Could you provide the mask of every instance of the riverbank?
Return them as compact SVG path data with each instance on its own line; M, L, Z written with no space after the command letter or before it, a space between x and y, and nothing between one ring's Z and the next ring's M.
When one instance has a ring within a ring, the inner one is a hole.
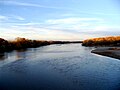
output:
M91 51L93 53L101 55L110 57L118 59L120 59L120 47L100 47L96 49Z
M84 46L92 47L93 46L120 46L120 36L111 36L107 37L93 38L84 40L82 44Z
M91 47L100 47L90 52L95 53L101 55L108 56L113 58L120 59L120 36L108 36L110 37L106 37L94 38L88 39L83 41L82 46Z
M34 40L23 38L17 37L19 38L14 39L16 40L10 41L6 40L2 38L0 38L0 52L6 52L14 50L17 50L30 48L34 48L38 47L43 46L54 44L62 44L77 43L82 43L82 41L52 41L38 40Z

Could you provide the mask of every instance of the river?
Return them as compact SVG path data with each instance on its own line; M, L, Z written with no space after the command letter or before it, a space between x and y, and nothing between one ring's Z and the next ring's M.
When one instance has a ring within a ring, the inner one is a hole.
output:
M95 49L94 48L90 47L85 47L81 46L81 44L57 44L53 45L50 45L37 48L32 48L25 50L17 50L19 51L14 50L14 51L2 54L0 54L0 90L120 90L120 60L98 55L91 53L91 50Z

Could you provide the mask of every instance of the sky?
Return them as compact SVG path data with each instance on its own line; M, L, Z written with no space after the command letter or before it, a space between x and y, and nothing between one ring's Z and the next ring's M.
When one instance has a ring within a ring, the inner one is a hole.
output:
M107 36L111 36L120 35L120 1L118 0L0 0L0 38L9 39L13 39L17 37L23 37L31 39L48 40L84 40L90 38Z

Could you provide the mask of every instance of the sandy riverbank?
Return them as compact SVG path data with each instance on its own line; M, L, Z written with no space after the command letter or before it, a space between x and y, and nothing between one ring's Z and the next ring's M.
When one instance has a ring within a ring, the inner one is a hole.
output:
M100 47L96 49L91 51L93 53L101 55L110 57L118 59L120 59L120 47Z

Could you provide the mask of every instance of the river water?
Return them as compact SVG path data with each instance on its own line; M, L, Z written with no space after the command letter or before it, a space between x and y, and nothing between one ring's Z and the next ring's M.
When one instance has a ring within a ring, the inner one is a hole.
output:
M59 44L57 45L53 45L45 46L37 48L32 48L25 50L13 51L8 53L0 54L0 90L120 90L120 60L107 57L98 55L91 53L91 50L95 49L94 48L81 46L81 44Z

